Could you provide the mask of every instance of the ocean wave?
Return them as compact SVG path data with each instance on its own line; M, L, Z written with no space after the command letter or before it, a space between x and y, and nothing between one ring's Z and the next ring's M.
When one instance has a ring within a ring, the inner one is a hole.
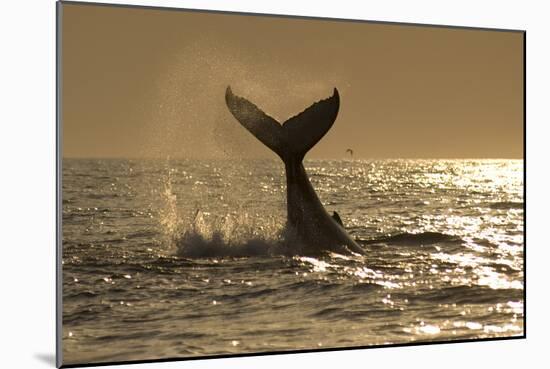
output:
M461 285L445 287L434 290L429 290L419 291L416 295L408 297L410 304L419 304L429 302L452 304L497 304L502 300L502 296L506 296L511 300L521 300L523 295L523 290L513 288L496 290L487 286L473 284L471 285Z
M522 202L506 201L502 201L504 202L496 202L488 204L491 209L523 209L524 207L524 203Z
M400 244L409 245L430 245L436 243L459 243L463 242L461 238L454 235L436 232L423 232L419 233L400 233L395 235L368 240L360 239L356 240L363 244L373 244L384 243L402 245Z

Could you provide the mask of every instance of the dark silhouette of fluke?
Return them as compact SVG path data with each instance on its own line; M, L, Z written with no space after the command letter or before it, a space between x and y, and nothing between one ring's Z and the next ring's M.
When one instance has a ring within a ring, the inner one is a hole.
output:
M332 251L340 253L363 253L362 249L346 232L339 216L335 211L332 217L325 210L309 180L302 162L306 153L320 140L333 125L339 110L339 94L335 87L332 96L315 103L300 113L290 118L281 124L276 120L268 115L247 99L234 95L229 86L226 91L226 103L230 111L239 122L244 127L281 158L285 165L287 189L287 230L302 247L302 252L312 254L324 251Z

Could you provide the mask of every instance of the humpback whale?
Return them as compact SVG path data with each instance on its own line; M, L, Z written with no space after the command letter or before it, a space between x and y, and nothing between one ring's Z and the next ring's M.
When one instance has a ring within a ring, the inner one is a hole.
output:
M363 254L363 250L346 232L340 218L336 212L331 217L321 203L308 177L302 162L306 154L328 131L332 126L339 111L339 94L335 87L331 97L318 101L300 113L286 120L282 124L264 112L254 104L245 98L234 95L229 85L225 97L227 107L237 121L260 141L278 155L284 163L286 176L287 210L287 236L296 241L300 248L300 252L307 254L317 254L327 251L346 254L355 253Z

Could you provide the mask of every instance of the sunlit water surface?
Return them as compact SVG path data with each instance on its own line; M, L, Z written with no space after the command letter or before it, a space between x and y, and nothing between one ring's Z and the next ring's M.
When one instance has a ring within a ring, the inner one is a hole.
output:
M292 255L292 245L281 246L281 234L285 221L285 182L283 165L275 161L223 161L89 160L63 159L63 346L64 364L322 348L523 335L523 215L523 160L443 160L305 161L306 170L328 212L338 211L349 233L364 245L366 256L342 256L334 254L317 257Z

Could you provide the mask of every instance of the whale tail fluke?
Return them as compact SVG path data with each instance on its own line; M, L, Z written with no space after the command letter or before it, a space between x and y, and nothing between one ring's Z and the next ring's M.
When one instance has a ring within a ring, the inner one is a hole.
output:
M234 95L229 86L226 91L226 103L233 116L250 132L259 140L276 153L285 162L292 159L301 161L309 150L324 136L333 125L339 110L339 95L336 87L331 97L318 101L300 113L288 119L282 124L265 113L253 103L242 97Z

